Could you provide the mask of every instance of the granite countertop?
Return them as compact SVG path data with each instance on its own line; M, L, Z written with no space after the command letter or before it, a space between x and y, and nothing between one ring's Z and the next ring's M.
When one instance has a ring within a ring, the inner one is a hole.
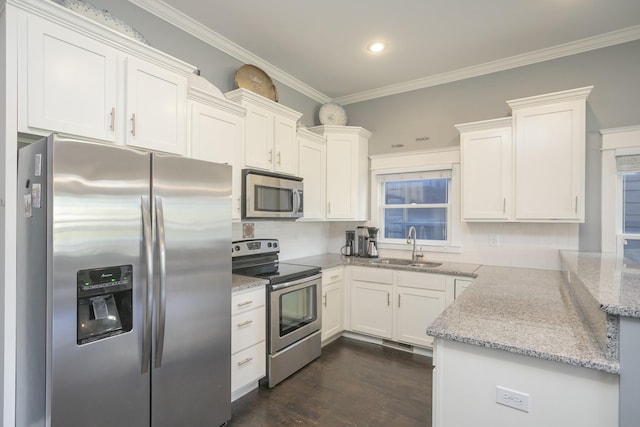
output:
M599 309L608 314L640 318L640 269L626 267L614 254L572 251L560 251L564 270L569 272L568 281L575 281L571 279L577 278L599 305Z
M559 271L487 266L483 266L477 271L478 279L428 327L427 334L437 337L565 363L612 373L619 373L619 363L615 360L607 359L606 354L582 316L569 292L567 283Z
M232 292L237 292L261 286L268 284L268 280L258 278L232 274Z
M380 268L389 269L430 273L460 276L473 278L477 277L477 271L480 267L480 264L450 262L443 261L441 265L436 267L417 267L392 264L382 264L378 262L380 258L370 258L350 257L337 254L328 253L324 254L281 261L287 263L318 266L322 269L327 269L342 266L353 265Z

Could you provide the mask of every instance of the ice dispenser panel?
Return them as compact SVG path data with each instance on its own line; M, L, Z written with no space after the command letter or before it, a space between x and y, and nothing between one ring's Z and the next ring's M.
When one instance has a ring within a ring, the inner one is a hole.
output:
M85 344L130 331L132 327L132 265L96 268L77 271L77 343L81 345Z

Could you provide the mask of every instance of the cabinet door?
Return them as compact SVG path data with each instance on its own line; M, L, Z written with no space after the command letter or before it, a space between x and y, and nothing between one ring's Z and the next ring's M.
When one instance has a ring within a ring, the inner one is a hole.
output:
M444 310L446 306L446 297L445 292L401 287L397 287L396 297L397 311L395 326L395 339L400 342L431 347L433 344L433 337L426 335L426 329Z
M298 175L298 148L296 132L296 122L292 120L275 115L274 120L274 170L282 173L294 175Z
M130 56L127 60L127 111L128 129L126 141L127 145L182 155L186 155L186 93L187 79L183 76L158 66Z
M268 170L273 170L273 163L275 154L273 150L274 126L274 117L272 112L253 105L247 107L245 122L245 166Z
M343 308L342 285L341 283L334 283L323 288L322 324L322 341L323 341L342 332L343 328L343 322L342 318Z
M355 146L353 140L347 137L330 136L327 140L327 180L326 178L327 210L326 217L330 219L352 219L355 215L355 203L357 200L357 194L353 194L353 190L355 185L357 161L355 157Z
M393 333L392 326L393 322L391 301L392 286L388 285L375 283L351 280L351 329L354 331L390 339Z
M303 138L299 138L299 175L303 178L304 188L304 219L324 219L325 215L326 167L326 145L325 141L315 141Z
M526 220L584 220L583 206L584 202L583 178L584 174L584 101L566 102L537 107L524 108L514 112L515 138L514 150L515 172L515 219Z
M463 220L507 220L511 215L511 183L512 177L511 144L512 140L510 127L490 130L461 133L462 208Z
M218 109L212 106L196 102L190 102L190 126L189 130L192 158L226 164L233 166L232 188L233 190L232 219L240 219L241 175L240 157L242 148L243 124L242 118Z
M26 132L33 128L66 133L109 141L116 141L115 119L117 100L117 81L118 59L116 51L97 41L38 18L29 15L28 20L27 50L18 54L27 56L26 85L20 86L27 92L20 95L21 100L27 100L26 117L20 117L20 129Z

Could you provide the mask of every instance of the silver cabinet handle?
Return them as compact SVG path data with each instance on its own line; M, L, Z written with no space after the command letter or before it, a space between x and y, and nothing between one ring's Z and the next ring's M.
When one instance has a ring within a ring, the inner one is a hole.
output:
M579 212L578 211L578 196L576 196L575 199L575 213Z
M253 357L247 357L241 361L237 362L237 366L242 366L248 363L253 360Z
M402 306L401 305L401 296L402 295L398 294L398 307Z
M506 213L506 198L507 197L503 198L503 213Z
M253 320L248 320L237 324L237 327L240 328L246 326L247 326L253 323Z
M268 161L269 163L273 163L273 150L271 149L269 150Z
M131 135L134 136L136 135L136 120L135 113L133 113L131 117Z
M152 228L149 197L142 195L141 200L144 256L146 265L145 300L143 311L142 344L142 373L148 372L151 355L151 331L153 300L153 265Z
M387 292L388 306L390 306L390 294L391 293Z
M160 368L162 363L165 330L166 314L166 243L165 238L164 215L162 201L160 197L155 197L156 217L156 235L158 250L158 254L160 274L157 293L159 297L158 300L157 310L156 341L155 368Z
M114 131L115 127L115 108L114 106L111 110L110 115L110 130Z
M277 164L280 165L281 165L281 152L278 152L277 155Z
M330 279L331 280L336 280L340 278L340 275L333 275L335 276L331 276Z
M326 308L327 304L327 294L324 294L323 297L323 304Z
M251 300L250 300L240 303L237 304L237 307L243 307L251 304L254 302Z

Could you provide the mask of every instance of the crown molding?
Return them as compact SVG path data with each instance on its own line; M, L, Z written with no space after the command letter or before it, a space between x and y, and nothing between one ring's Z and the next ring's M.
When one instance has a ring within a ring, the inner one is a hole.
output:
M129 0L129 2L160 18L221 51L246 64L253 64L264 70L268 75L289 87L320 103L328 102L330 98L301 81L233 42L208 28L164 2L160 0Z
M430 87L520 67L640 39L640 25L635 26L527 53L413 80L332 99L324 94L208 28L160 0L128 0L133 4L160 18L242 62L256 65L261 68L274 79L320 103L331 101L346 105Z
M640 25L623 29L556 46L477 65L393 85L387 86L334 99L333 101L343 105L350 104L435 86L456 81L475 77L555 59L606 47L640 39Z

